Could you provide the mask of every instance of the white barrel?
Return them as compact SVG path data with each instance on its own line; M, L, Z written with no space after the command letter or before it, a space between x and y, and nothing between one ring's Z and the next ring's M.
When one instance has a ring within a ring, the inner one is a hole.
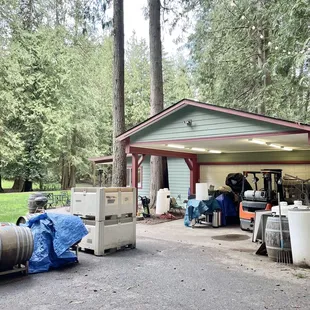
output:
M171 193L168 188L164 188L164 193L166 201L166 207L165 207L168 212L170 208L170 201Z
M165 213L168 212L169 208L167 202L167 191L163 190L165 189L161 189L157 192L156 207L156 214L160 215Z
M209 195L208 192L208 184L206 183L196 183L196 200L207 200Z
M287 202L280 202L281 210L281 214L282 216L286 216L287 218L288 214L288 210L293 207L291 206L293 205L288 205ZM277 215L279 215L279 207L278 205L271 208L273 209L271 211Z
M293 260L293 264L306 267L310 267L310 241L309 243L310 237L310 209L298 208L292 208L294 209L289 209L288 214L290 233L291 244Z

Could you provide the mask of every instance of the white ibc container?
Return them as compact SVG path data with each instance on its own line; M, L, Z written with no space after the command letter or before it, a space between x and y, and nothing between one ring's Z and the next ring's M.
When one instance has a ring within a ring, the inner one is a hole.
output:
M112 249L116 249L126 245L131 245L132 248L134 248L136 243L136 218L125 218L127 219L120 220L116 218L99 222L97 221L83 220L84 223L88 231L88 235L83 238L79 244L82 249L86 249L93 250L95 255L99 256L104 255L106 250Z
M120 190L121 194L119 208L119 216L123 215L124 214L132 213L134 217L135 215L136 217L136 189L134 188L121 188Z
M110 187L112 188L104 188L104 204L103 204L105 216L117 215L121 212L119 212L120 191L119 193L120 188L114 188Z
M288 205L287 202L280 202L281 210L281 214L282 216L286 216L287 218L288 214L288 210L293 207L291 206L293 205ZM279 215L279 207L278 205L273 207L272 208L272 213L276 213L274 214Z
M169 210L170 206L170 191L166 189L161 189L157 192L156 207L156 214L159 215L166 213ZM168 204L168 200L169 198L169 202Z
M70 210L71 214L78 215L84 217L94 217L98 221L104 220L106 216L115 215L119 214L119 197L120 193L119 188L100 188L93 187L89 188L72 188L71 193L71 203Z
M306 209L303 207L299 208L295 208L289 209L288 214L290 234L291 246L292 249L293 263L300 266L310 267L310 241L309 243L310 237L310 209Z

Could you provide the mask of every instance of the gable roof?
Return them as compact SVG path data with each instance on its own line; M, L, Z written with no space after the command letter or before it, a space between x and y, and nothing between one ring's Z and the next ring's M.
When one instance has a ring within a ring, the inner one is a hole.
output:
M286 120L249 112L242 111L237 109L223 107L197 101L189 99L182 99L182 100L173 105L169 107L157 114L149 118L143 122L133 127L117 137L117 141L121 141L151 125L170 115L175 112L187 106L199 107L208 110L215 111L246 118L273 124L284 126L295 129L299 130L303 130L306 132L310 132L310 125L291 121Z

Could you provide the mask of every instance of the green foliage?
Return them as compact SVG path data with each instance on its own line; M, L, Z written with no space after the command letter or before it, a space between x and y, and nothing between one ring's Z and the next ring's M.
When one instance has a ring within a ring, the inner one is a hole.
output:
M107 26L110 22L105 14L110 1L102 0L86 2L78 1L66 4L59 0L54 3L25 1L19 2L11 0L4 3L0 15L3 21L0 31L0 171L1 177L13 179L17 177L27 180L50 182L62 180L63 188L74 184L74 175L80 178L89 178L92 170L88 158L101 155L108 155L112 153L112 66L113 62L112 39L108 32L98 31L102 25ZM134 34L128 41L126 53L125 81L126 123L127 128L133 126L149 117L150 87L149 56L147 41L137 39ZM184 97L192 97L192 93L186 61L180 57L165 56L164 62L165 98L165 106L169 105Z
M305 62L309 57L307 50L309 34L308 23L310 10L306 1L255 1L247 0L233 1L229 0L221 1L215 1L203 0L196 15L197 23L189 42L194 62L193 71L200 99L214 103L256 112L265 112L270 115L293 119L301 121L309 121L309 111L308 107L309 91L308 83L309 75L304 69ZM301 109L304 113L300 113Z

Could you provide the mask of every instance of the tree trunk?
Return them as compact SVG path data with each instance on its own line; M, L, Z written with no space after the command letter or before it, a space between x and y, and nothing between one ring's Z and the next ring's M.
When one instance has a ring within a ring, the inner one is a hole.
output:
M32 188L33 182L29 180L25 180L23 188L23 190L21 191L25 192L29 192L34 190Z
M71 188L76 186L76 166L72 164L71 163L70 170L70 174L69 183L68 187Z
M16 177L14 180L13 187L12 185L12 190L18 191L22 191L24 186L24 182L22 178L20 177Z
M112 182L112 186L122 187L126 187L126 166L125 141L116 141L116 137L123 133L125 130L124 103L124 29L123 6L123 0L114 0L113 12L114 40L113 44L114 48L113 67L113 140L113 163Z
M66 158L64 156L62 159L62 176L61 185L61 189L64 190L68 189L69 183L69 164Z
M266 111L266 99L268 95L268 87L271 83L271 76L269 68L267 67L268 63L269 53L269 48L268 43L269 39L268 22L261 20L259 24L258 33L258 62L257 61L258 69L264 73L262 84L263 92L262 90L263 96L262 100L260 104L257 108L257 112L260 114L265 115ZM262 9L265 4L265 0L260 0L257 2L258 10L262 10Z
M4 191L2 187L2 177L0 174L0 193L3 193Z
M71 160L70 167L69 182L68 187L71 188L76 186L76 166ZM77 137L77 130L74 128L72 135L71 150L71 155L74 159L76 157L76 153Z
M160 11L161 5L159 0L148 0L149 12L149 32L150 54L151 91L151 116L152 116L162 111L164 107L163 84L162 61L162 51L161 34ZM150 201L150 206L154 207L156 200L156 194L159 189L164 187L164 171L168 172L167 165L167 161L163 162L162 158L157 156L151 156L151 168ZM165 179L168 179L167 173Z

